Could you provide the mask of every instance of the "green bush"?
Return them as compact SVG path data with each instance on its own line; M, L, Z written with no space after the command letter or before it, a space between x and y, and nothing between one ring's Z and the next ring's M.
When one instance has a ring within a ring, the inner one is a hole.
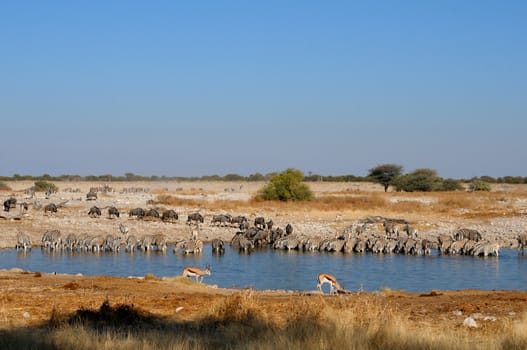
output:
M417 169L412 172L396 178L395 179L392 184L394 185L397 191L416 192L422 192L437 191L443 189L443 182L442 178L438 176L436 171L432 169L422 168L424 169Z
M302 183L303 175L301 171L290 168L283 172L275 175L271 178L270 183L264 187L258 192L257 197L267 200L294 201L301 201L310 200L313 198L313 194L309 187L304 183Z
M471 187L472 191L484 191L489 192L491 191L491 187L488 183L481 181L477 181L473 182Z
M52 192L56 192L58 191L58 187L54 184L46 181L36 181L34 184L34 188L35 192L46 192L49 190Z
M461 181L453 179L444 179L442 182L442 186L441 190L444 191L457 191L464 190L464 188L461 182Z

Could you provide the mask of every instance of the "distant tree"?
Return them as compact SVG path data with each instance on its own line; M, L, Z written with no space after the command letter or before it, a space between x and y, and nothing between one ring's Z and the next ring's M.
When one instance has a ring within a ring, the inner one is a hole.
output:
M265 179L264 175L261 175L263 174L257 172L257 173L249 175L247 179L249 181L264 181Z
M420 192L437 191L442 189L442 185L443 181L441 177L438 176L436 170L426 168L416 169L416 170L412 172L399 177L395 179L394 184L397 191L416 192Z
M223 178L224 181L242 181L246 179L242 176L241 175L232 173L233 174L226 174Z
M368 176L375 182L382 184L384 187L386 193L390 185L392 185L393 181L402 174L403 167L399 165L393 164L382 164L384 165L379 165L369 170Z
M304 177L301 171L290 168L273 176L268 185L261 189L256 196L268 200L297 201L311 200L313 198L313 194L309 187L304 183L302 183L303 177Z
M34 184L34 190L37 192L44 192L48 191L48 190L52 192L56 192L58 191L58 187L54 184L49 182L40 180L41 181L36 181Z
M442 180L442 184L440 190L443 191L457 191L464 190L464 188L460 180L452 179L448 178L450 179L444 179Z

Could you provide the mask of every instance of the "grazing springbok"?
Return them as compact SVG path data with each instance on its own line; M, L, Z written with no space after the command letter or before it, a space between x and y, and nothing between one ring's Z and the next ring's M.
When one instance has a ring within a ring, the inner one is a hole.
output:
M337 294L339 290L340 291L343 291L344 289L340 284L335 277L329 274L325 273L320 273L318 276L318 282L317 287L323 294L322 286L323 284L328 283L330 286L330 294Z
M183 269L183 273L182 275L186 277L195 277L196 281L201 283L203 279L204 275L209 275L211 274L210 267L211 266L207 265L205 270L200 269L195 267L186 267Z

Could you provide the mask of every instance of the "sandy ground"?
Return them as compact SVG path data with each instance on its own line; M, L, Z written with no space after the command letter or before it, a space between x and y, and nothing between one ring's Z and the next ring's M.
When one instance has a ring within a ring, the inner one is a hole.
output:
M252 221L257 215L272 219L276 226L284 228L290 222L297 233L310 236L334 237L350 225L367 215L378 215L392 217L390 213L378 212L370 213L358 211L353 208L325 210L312 210L304 208L292 211L270 205L261 205L256 209L245 203L265 184L261 182L129 182L107 183L113 191L106 193L99 193L97 201L86 201L86 195L91 188L103 187L104 183L76 182L58 182L59 191L46 200L44 193L37 193L33 198L24 192L34 184L29 181L7 182L12 190L0 192L0 197L4 200L14 195L18 201L32 204L65 203L56 214L47 214L31 205L26 213L22 213L18 207L8 213L2 212L0 248L14 248L18 231L29 235L33 243L38 245L45 230L59 229L64 237L69 233L97 235L119 234L119 224L123 222L129 229L129 234L137 235L162 233L166 235L171 243L191 237L191 229L186 223L187 214L198 211L205 216L205 222L200 228L199 238L207 242L217 237L229 242L238 229L226 227L216 227L210 224L212 215L224 213L235 215L244 215ZM398 216L414 222L424 236L436 237L442 233L452 233L457 227L467 227L479 230L486 239L498 241L501 247L516 247L516 237L527 230L527 185L497 185L496 191L504 193L514 191L520 193L512 204L507 203L504 210L511 211L511 216L506 213L489 218L454 217L450 215L424 216L418 211L409 210ZM384 192L381 185L369 183L309 183L316 196L327 196L360 195ZM159 221L143 221L128 217L128 210L138 207L147 208L175 209L179 216L179 221L175 223L166 223ZM162 195L174 196L182 199L197 200L200 204L193 206L173 206L148 204ZM425 203L435 201L433 197L394 194L385 198L392 203ZM87 213L94 204L100 208L116 206L122 214L119 218L109 219L106 209L100 218L90 218ZM238 202L235 209L208 208L207 204L223 200Z
M86 194L91 187L101 187L101 183L58 183L59 192L46 199L41 192L31 197L23 191L31 187L33 182L8 182L11 189L0 194L4 200L13 195L20 201L33 204L25 214L17 208L8 213L2 212L0 248L11 248L15 246L17 232L27 232L38 247L43 233L50 229L59 229L62 233L119 234L119 223L126 224L131 234L164 233L173 241L190 238L190 229L185 223L187 214L198 210L205 215L205 222L200 231L201 238L205 240L219 237L229 241L237 230L233 228L218 228L210 225L211 215L229 211L232 215L261 216L273 219L276 225L283 227L291 222L296 230L308 235L325 235L334 236L364 213L339 209L320 211L302 208L294 211L284 211L281 207L261 205L257 210L246 203L264 183L181 183L177 182L141 183L110 183L113 191L106 194L100 193L97 201L86 201ZM195 319L205 307L210 307L211 297L214 302L243 291L222 289L175 280L130 279L100 276L93 277L31 273L18 271L0 271L0 328L35 325L50 319L53 310L72 312L80 308L98 308L107 297L113 303L130 303L154 314L184 320ZM527 291L468 291L433 291L426 293L408 293L400 291L388 291L327 297L329 301L345 299L346 306L361 303L385 304L395 310L402 310L414 327L425 324L437 329L460 328L466 317L473 315L482 328L496 327L521 318L527 310ZM487 239L494 239L506 246L513 246L518 233L526 231L527 190L519 186L520 193L508 207L515 214L494 216L484 220L444 216L421 217L419 213L409 211L405 216L419 224L422 233L432 235L448 232L459 226L477 227ZM176 223L137 220L128 217L127 212L134 207L152 207L149 202L165 194L202 201L197 206L166 207L178 211L181 219ZM294 292L252 292L264 306L279 313L289 309L282 304L320 296ZM316 183L310 185L316 195L331 194L337 196L358 191L382 192L382 187L374 184L346 184ZM88 218L88 209L94 205L101 207L114 205L123 213L120 218L110 219L105 211L100 218ZM240 201L235 210L211 210L205 205L222 199ZM46 214L41 210L35 210L34 204L65 203L56 214ZM399 195L387 198L391 201L415 201L424 202L434 199ZM503 185L503 194L513 189Z
M269 313L286 318L293 305L300 305L303 301L321 298L318 293L274 292L222 289L174 278L163 280L122 278L99 276L80 276L43 274L0 270L0 329L15 327L36 326L49 321L53 313L70 314L80 309L98 309L106 299L113 305L128 304L157 316L183 322L200 319L207 312L230 296L240 293L245 294L250 293L251 297ZM425 293L409 293L401 291L384 291L380 293L367 293L331 296L323 296L324 302L353 310L362 310L370 305L375 305L392 313L403 315L405 321L411 328L428 327L438 332L464 328L463 323L468 316L474 318L479 331L490 332L498 331L505 325L522 320L527 310L527 291L489 291L466 290L464 291L432 291Z

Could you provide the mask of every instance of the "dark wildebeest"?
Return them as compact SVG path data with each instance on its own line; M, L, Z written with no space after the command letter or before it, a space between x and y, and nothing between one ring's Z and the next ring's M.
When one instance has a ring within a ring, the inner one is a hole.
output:
M202 215L196 212L196 213L189 214L187 219L187 223L189 224L194 222L195 223L203 223L204 221L204 219Z
M477 242L477 241L481 240L482 236L481 235L477 230L465 228L460 228L462 229L457 230L455 234L454 235L454 239L458 241L465 239L467 239L472 240Z
M225 226L230 223L232 218L228 215L222 214L218 215L214 215L212 219L211 223L220 226Z
M111 205L108 209L108 212L109 218L120 217L120 215L119 211L116 207L112 206Z
M16 204L17 202L16 198L12 197L8 198L10 199L5 200L3 204L4 206L4 211L9 212L10 209L15 208L16 208Z
M97 200L97 193L93 191L91 191L86 194L86 200L89 201L93 200Z
M47 204L44 208L44 213L50 212L55 213L57 213L58 209L57 205L53 203L49 203L51 204Z
M129 211L129 217L136 216L138 218L143 218L145 215L145 210L141 208L134 208Z
M101 209L96 206L92 206L94 207L91 207L88 213L89 216L93 218L101 216L102 212L101 213Z
M175 210L169 209L171 210L165 210L163 213L161 218L163 222L175 221L178 220L178 215Z
M244 222L248 222L248 219L244 216L236 216L231 218L231 225L232 223L235 227L237 223L239 225Z
M292 225L288 223L285 228L286 235L288 235L292 234L293 230L293 226Z
M256 217L254 221L254 226L260 228L265 229L266 226L265 219L264 217Z
M148 218L147 217L152 219L156 219L160 218L160 216L159 212L155 209L152 208L145 211L144 218Z
M274 224L271 218L266 224L268 230L272 230L272 228Z

